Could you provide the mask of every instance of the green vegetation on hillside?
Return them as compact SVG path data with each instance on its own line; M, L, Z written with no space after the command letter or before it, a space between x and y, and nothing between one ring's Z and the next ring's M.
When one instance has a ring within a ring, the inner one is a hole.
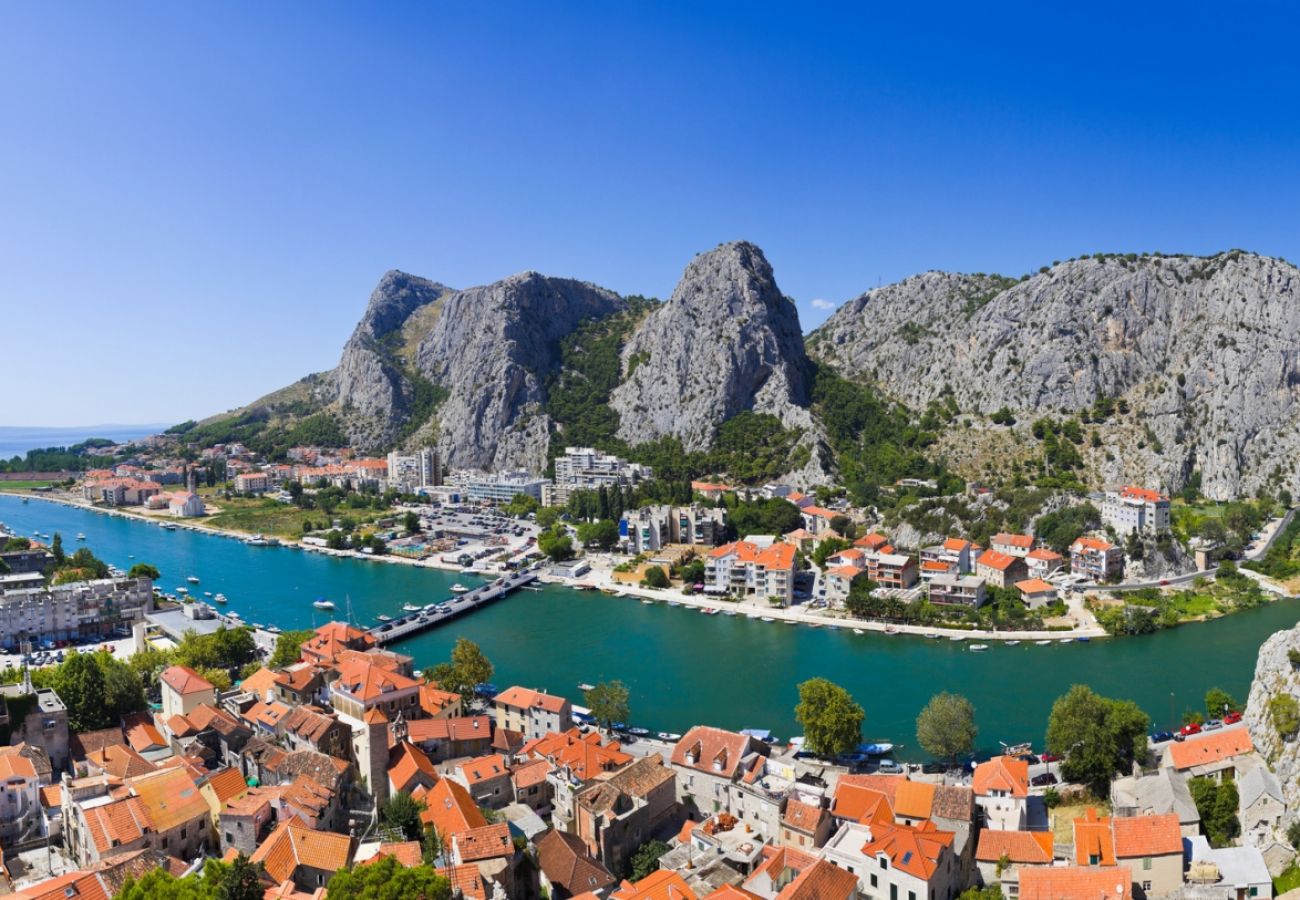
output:
M103 467L122 460L118 457L108 456L87 456L85 450L112 446L114 441L100 438L93 438L67 447L52 447L29 450L24 456L15 456L7 460L0 459L0 472L26 472L81 471L88 468Z

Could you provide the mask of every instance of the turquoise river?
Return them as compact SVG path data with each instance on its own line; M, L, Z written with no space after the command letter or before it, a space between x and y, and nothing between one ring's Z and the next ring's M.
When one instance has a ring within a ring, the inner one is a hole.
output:
M655 730L683 731L692 724L767 728L784 738L797 732L792 714L799 681L823 675L847 687L867 711L866 737L900 743L899 757L916 759L914 717L932 694L945 689L967 695L976 706L982 746L996 749L998 742L1041 741L1052 700L1080 681L1107 695L1133 699L1162 727L1186 706L1200 706L1206 688L1217 685L1244 699L1262 640L1300 619L1300 603L1291 599L1208 623L1188 625L1146 637L1067 644L999 646L979 654L951 642L764 623L740 617L702 616L693 610L550 586L539 592L525 591L396 646L423 666L444 659L460 634L480 644L495 664L497 685L518 683L564 694L581 703L577 683L620 678L630 687L633 722ZM61 532L70 549L79 531L100 557L125 569L134 561L151 562L164 573L160 586L170 592L192 574L202 579L197 591L223 592L246 621L300 629L326 620L310 603L319 595L335 600L340 618L349 600L355 621L369 626L380 613L397 614L405 601L422 604L445 599L457 573L356 559L342 559L296 549L248 547L238 540L184 530L166 531L152 524L52 503L0 495L0 520L22 534Z

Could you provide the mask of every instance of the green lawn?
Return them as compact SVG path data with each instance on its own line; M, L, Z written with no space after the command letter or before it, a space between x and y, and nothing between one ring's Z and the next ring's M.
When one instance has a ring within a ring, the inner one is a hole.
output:
M57 484L59 482L45 481L0 481L0 492L21 492L25 493L30 492L32 488L41 487L45 487Z
M318 528L330 518L321 510L305 510L270 499L254 500L239 498L213 500L222 510L204 518L201 523L212 527L250 533L260 533L296 539L302 535L302 523L309 520ZM359 523L373 521L379 514L371 511L353 510L339 510L334 513L335 517L349 516Z
M1294 889L1300 888L1300 867L1294 863L1273 880L1275 897Z
M1208 615L1216 611L1219 607L1214 597L1207 593L1188 592L1178 592L1171 597L1170 606L1184 619Z

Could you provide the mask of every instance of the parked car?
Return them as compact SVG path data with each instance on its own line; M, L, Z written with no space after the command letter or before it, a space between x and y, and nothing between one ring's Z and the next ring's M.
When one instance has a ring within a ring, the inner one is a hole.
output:
M1059 762L1060 757L1050 752L1044 752L1039 757L1040 762L1046 764L1048 763Z
M1223 719L1224 724L1236 724L1242 720L1242 714L1236 711L1232 711L1225 715Z
M1034 776L1031 780L1031 785L1037 787L1043 787L1055 785L1059 782L1056 775L1050 772Z
M1179 734L1184 737L1201 733L1202 731L1202 726L1198 723L1192 722L1185 725L1180 729Z
M881 759L877 766L877 772L884 774L904 774L904 767L891 759Z
M1151 742L1155 744L1164 743L1173 740L1175 736L1173 732L1167 730L1154 733L1151 737Z
M1211 719L1203 724L1203 730L1208 731L1221 729L1224 724L1222 720L1216 719Z
M1162 579L1158 582L1160 586L1168 586L1171 582L1167 579Z

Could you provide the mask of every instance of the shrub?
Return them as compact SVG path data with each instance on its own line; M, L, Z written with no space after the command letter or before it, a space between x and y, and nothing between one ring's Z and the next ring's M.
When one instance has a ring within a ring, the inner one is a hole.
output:
M1271 719L1279 735L1285 739L1292 737L1300 728L1300 705L1295 698L1288 694L1280 694L1269 701L1268 707Z

